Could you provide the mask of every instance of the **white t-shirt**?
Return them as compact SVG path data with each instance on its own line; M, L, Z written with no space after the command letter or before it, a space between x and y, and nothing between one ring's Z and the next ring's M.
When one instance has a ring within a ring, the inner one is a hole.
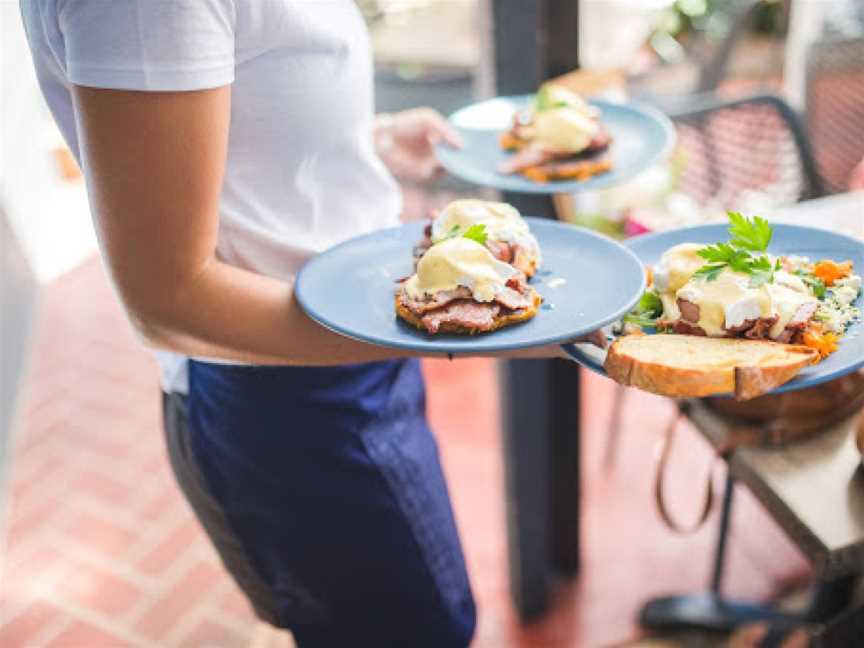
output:
M29 0L22 3L22 12L39 81L49 106L74 155L79 155L69 84L105 88L150 91L183 91L233 85L230 129L225 174L220 199L217 256L224 262L282 279L291 278L309 257L352 236L396 224L401 206L398 187L376 155L372 140L373 95L371 51L363 19L352 0ZM186 392L186 358L159 352L164 389Z

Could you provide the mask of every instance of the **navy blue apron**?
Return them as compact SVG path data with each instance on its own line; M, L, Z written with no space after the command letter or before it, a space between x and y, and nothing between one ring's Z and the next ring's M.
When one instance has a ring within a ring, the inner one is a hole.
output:
M403 360L369 364L321 368L238 366L191 361L188 403L189 455L226 529L215 529L214 517L203 521L232 574L236 565L246 563L235 575L263 618L293 631L300 648L444 648L468 646L475 627L475 609L436 445L425 416L425 390L418 360ZM232 540L227 547L220 537Z

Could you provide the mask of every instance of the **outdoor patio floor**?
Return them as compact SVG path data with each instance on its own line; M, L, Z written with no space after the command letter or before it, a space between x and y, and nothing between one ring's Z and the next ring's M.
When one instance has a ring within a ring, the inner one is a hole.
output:
M31 361L15 433L0 564L0 647L109 648L120 646L231 648L247 645L255 624L250 609L224 572L173 482L163 449L156 366L128 327L98 262L93 260L44 288ZM519 627L509 604L502 469L494 365L493 361L427 361L430 419L437 432L479 608L476 648L605 646L638 635L634 619L640 604L653 595L697 589L706 584L714 526L687 538L674 536L661 525L652 505L653 449L671 407L665 400L636 392L630 394L617 464L607 471L601 463L613 389L604 378L586 376L583 436L583 566L580 578L563 591L552 615L528 628ZM727 592L763 599L807 575L806 563L742 488L733 521ZM695 510L710 452L698 435L688 430L680 435L671 490L686 514Z

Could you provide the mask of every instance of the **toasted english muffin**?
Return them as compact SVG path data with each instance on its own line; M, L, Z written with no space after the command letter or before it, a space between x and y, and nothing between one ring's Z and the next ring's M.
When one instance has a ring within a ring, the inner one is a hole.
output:
M609 349L604 366L608 375L617 382L662 395L674 397L700 397L732 393L738 400L746 400L766 393L792 379L805 367L818 361L818 352L806 346L784 344L761 340L659 334L655 335L629 335L616 340Z
M482 330L468 327L445 321L441 323L438 332L462 335L472 335L491 332L512 325L531 320L538 312L543 298L532 288L528 286L532 299L531 307L517 310L494 316L492 326ZM395 309L397 316L421 331L428 332L422 321L422 318L414 313L402 303L398 293L395 298Z

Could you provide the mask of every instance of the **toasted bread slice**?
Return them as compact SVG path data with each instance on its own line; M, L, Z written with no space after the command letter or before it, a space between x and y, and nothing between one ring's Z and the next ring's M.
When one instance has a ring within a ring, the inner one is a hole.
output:
M632 335L619 338L610 346L604 366L609 376L618 382L658 394L673 397L699 397L733 393L738 400L747 400L768 392L792 379L804 367L818 361L818 353L809 347L776 343L770 341L735 338L716 338L671 334Z
M532 319L537 313L542 302L542 297L533 288L529 287L532 297L532 303L531 307L496 316L492 328L484 331L480 331L447 322L442 323L438 329L438 333L451 333L461 335L471 335L491 332L507 326L523 322ZM420 330L426 332L426 328L422 323L421 319L402 304L397 293L395 300L395 309L398 316Z

